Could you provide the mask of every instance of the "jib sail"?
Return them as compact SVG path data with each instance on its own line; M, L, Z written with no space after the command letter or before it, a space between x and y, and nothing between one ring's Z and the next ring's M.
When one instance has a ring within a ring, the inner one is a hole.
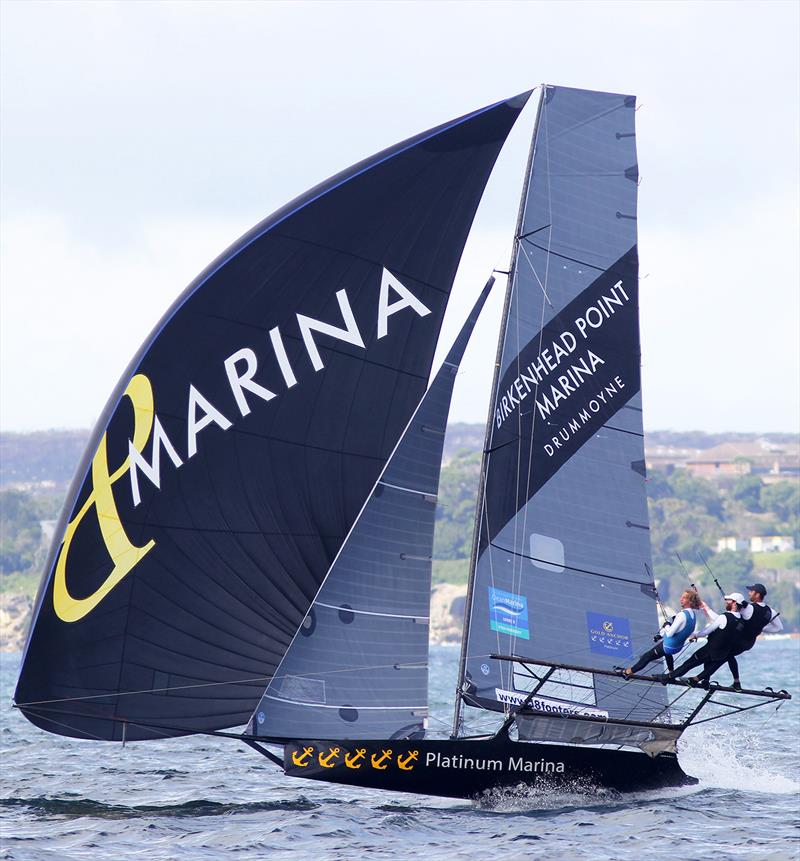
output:
M247 731L268 738L405 738L422 736L427 725L429 612L435 515L445 431L456 373L473 329L494 280L485 287L388 462L256 710Z
M608 669L650 646L658 616L652 575L645 485L638 315L638 272L636 214L638 175L634 127L635 97L547 86L540 103L514 249L486 447L460 681L463 703L496 710L520 703L535 681L519 664L489 659L493 653ZM664 692L628 687L617 679L584 674L580 679L561 674L552 703L541 697L536 708L558 711L567 703L581 703L580 712L647 721L665 707Z
M25 715L40 727L60 734L113 740L159 737L244 724L252 713L425 390L438 334L459 258L491 168L528 95L481 110L414 137L335 176L256 226L218 259L176 300L129 366L108 403L71 488L40 590L15 698Z

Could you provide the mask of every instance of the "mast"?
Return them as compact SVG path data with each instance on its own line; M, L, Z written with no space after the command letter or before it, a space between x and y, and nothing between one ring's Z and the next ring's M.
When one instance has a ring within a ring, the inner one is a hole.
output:
M479 546L480 525L486 480L486 469L489 453L493 411L496 399L500 377L502 355L509 315L509 309L513 292L519 246L530 185L538 131L547 85L542 83L539 96L516 225L498 341L493 380L488 409L473 530L473 538L469 569L458 677L456 686L452 737L459 737L462 707L461 693L466 665L468 636L472 605L474 582Z

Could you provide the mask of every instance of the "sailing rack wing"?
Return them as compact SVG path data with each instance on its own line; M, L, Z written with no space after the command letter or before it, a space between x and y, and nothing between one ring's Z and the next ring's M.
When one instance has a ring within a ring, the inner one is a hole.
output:
M689 727L778 702L778 707L792 696L786 691L740 689L711 682L703 686L691 678L668 680L661 676L634 674L621 679L618 672L568 664L553 663L524 657L492 654L490 659L518 665L529 679L529 692L508 708L508 715L498 733L507 733L515 723L521 740L567 742L574 744L616 744L636 747L653 756L665 751L674 752L677 739ZM574 691L582 688L593 693L593 686L580 683L580 678L596 676L616 677L645 701L652 690L661 690L662 686L676 689L675 695L668 698L667 705L650 720L632 720L619 717L611 718L602 709L553 698L553 690L563 690L567 685ZM736 697L755 698L759 701L748 705L737 705ZM701 713L708 707L715 707L715 713L701 718Z

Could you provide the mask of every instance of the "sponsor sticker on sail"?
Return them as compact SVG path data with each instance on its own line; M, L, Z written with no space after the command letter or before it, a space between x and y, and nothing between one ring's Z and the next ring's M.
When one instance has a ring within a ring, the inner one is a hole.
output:
M488 587L489 595L489 606L490 628L494 631L525 639L530 639L527 598L521 595L504 591L493 587Z
M580 715L604 718L610 717L608 711L585 705L536 696L531 699L528 707L534 710L561 715ZM495 689L495 697L499 702L511 705L521 705L529 694L516 691L511 691L500 689Z
M590 650L595 653L610 655L617 657L633 657L629 620L625 618L591 612L586 612Z

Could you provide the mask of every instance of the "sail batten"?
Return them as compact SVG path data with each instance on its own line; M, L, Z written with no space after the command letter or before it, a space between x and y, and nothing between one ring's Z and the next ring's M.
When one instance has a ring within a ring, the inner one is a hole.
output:
M579 568L562 563L558 566L575 573L621 581L643 586L651 587L653 582L650 579L641 581L612 575L603 572ZM547 559L533 556L529 554L519 552L510 547L506 547L493 542L489 545L497 550L523 558L535 563L539 563L543 565L552 565L553 563Z

